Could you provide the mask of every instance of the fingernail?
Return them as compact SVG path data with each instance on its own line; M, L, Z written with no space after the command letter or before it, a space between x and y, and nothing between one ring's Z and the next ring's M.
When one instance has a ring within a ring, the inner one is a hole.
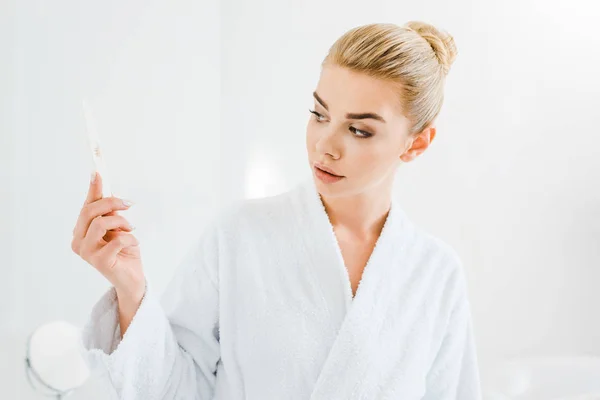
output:
M124 205L124 206L128 207L136 203L133 202L133 201L125 199L122 199L122 201Z
M92 184L95 182L96 178L97 171L96 173L96 171L93 171L92 173L91 171L90 182Z

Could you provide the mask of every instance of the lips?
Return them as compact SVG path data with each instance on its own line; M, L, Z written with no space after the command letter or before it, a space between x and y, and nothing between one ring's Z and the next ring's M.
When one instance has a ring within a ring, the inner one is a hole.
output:
M321 164L317 163L315 163L314 166L319 169L332 175L338 177L344 177L340 175L339 175L332 169Z

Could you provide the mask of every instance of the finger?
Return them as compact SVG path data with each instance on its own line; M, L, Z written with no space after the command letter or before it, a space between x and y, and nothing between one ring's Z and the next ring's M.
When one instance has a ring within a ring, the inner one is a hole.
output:
M116 215L120 215L118 211L112 211L106 214L104 215L109 216ZM112 196L121 198L120 197L117 193L116 195L113 191ZM120 228L117 228L116 231L120 231Z
M107 233L108 231L120 228L125 231L131 232L134 228L123 216L99 216L93 219L87 232L84 240L93 243L101 243L103 238Z
M107 232L102 238L104 242L100 244L104 245L110 241L115 237L121 235L128 234L128 232L132 232L131 230L127 231L120 228L115 228L117 229L107 231Z
M110 216L121 215L117 212L119 211L112 211L108 213L103 216ZM115 231L121 231L121 228L116 228ZM107 236L110 232L110 230L108 234L107 232Z
M99 172L94 170L91 174L89 187L86 199L84 205L92 203L102 198L102 178Z
M88 230L92 220L100 216L106 215L112 212L120 210L128 210L132 204L131 202L126 204L123 199L121 199L114 197L106 197L86 205L82 208L80 214L73 232L73 236L76 238L83 239L86 235L87 230Z
M109 242L97 252L97 256L99 260L105 260L104 265L99 266L102 268L112 268L115 264L117 255L122 251L133 246L138 246L139 242L137 238L130 234L124 234L116 237Z
M92 219L98 216L105 216L118 215L117 211L126 210L130 208L134 203L129 200L112 196L110 197L103 198L95 202L85 206L87 215Z
M126 235L132 230L121 230L121 227L113 230L108 230L100 242L92 242L88 241L83 238L76 238L74 237L71 243L71 248L74 253L80 255L82 258L87 259L88 254L92 254L97 251L109 242L114 238L120 235Z
M114 211L114 210L110 212L105 214L106 216L119 215L118 211ZM120 195L113 193L112 192L112 197L114 197L118 198L123 199Z

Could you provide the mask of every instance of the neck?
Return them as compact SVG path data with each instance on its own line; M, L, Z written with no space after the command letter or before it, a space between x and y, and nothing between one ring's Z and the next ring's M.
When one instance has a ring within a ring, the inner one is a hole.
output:
M366 192L351 196L346 197L326 198L321 196L325 209L334 228L346 231L350 233L355 237L361 239L367 239L378 237L383 227L390 209L391 203L391 187L383 190L379 188L371 192Z

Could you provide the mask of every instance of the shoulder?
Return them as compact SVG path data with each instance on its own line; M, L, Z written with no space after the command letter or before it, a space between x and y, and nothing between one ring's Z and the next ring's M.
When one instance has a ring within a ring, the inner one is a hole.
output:
M238 200L232 204L218 211L212 219L210 224L218 230L230 232L235 231L240 231L244 232L248 230L256 231L264 228L277 226L278 227L285 223L291 214L290 201L290 197L294 195L293 191L289 190L278 194L260 198Z
M463 271L463 266L461 258L455 248L441 238L430 233L417 226L416 230L416 234L423 243L424 248L430 257L440 261L439 264L440 268L443 268L446 273L450 275L459 274Z
M443 301L451 303L458 301L462 298L466 298L467 288L466 277L462 259L456 249L446 241L409 221L407 221L411 228L411 240L409 240L409 250L414 252L412 255L416 261L415 269L417 268L421 274L430 278L428 280L431 285L431 290L441 296Z
M462 260L455 248L446 241L423 228L414 222L400 206L397 206L396 212L400 221L400 241L404 243L415 258L419 260L419 264L436 269L437 274L448 275L459 274L462 270Z

